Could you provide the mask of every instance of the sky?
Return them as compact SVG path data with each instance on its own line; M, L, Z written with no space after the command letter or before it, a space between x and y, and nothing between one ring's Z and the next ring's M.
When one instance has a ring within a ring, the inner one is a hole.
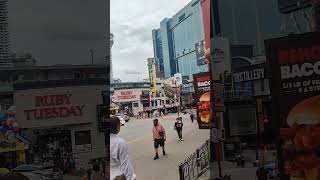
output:
M119 78L123 81L136 81L148 78L147 59L148 58L153 56L152 29L157 29L160 25L160 21L167 17L171 17L175 14L192 0L111 0L110 3L111 8L110 27L111 31L114 35L114 45L112 49L113 72L114 78Z
M36 59L39 65L70 64L87 64L91 63L91 55L89 49L93 49L95 62L103 62L107 53L107 45L109 30L109 8L106 0L29 0L25 1L17 0L9 0L8 6L10 45L11 51L17 53L31 53Z

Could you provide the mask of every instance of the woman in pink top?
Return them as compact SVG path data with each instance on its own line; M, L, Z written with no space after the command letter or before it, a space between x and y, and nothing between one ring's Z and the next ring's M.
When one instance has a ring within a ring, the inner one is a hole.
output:
M154 145L156 156L155 154L154 160L159 159L158 152L159 144L162 147L163 151L163 155L166 155L165 150L165 145L166 137L165 130L162 125L158 122L158 119L154 119L153 122L154 125L152 130L153 136Z

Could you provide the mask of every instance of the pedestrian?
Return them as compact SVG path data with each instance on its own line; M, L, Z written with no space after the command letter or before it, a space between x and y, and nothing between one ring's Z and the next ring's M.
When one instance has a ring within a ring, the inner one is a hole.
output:
M127 143L120 137L119 138L118 134L120 131L120 120L117 116L112 116L110 119L110 174L111 180L135 180L136 178L130 158L129 159L128 147Z
M190 117L192 124L194 121L194 115L191 111Z
M179 141L183 141L182 134L182 130L183 126L182 119L183 118L180 117L176 118L176 123L175 121L174 129L177 131L178 135Z
M158 122L158 119L154 119L153 122L154 125L152 130L155 152L156 156L155 154L154 160L159 159L158 150L159 146L161 146L163 151L163 155L165 156L166 155L165 148L166 135L164 127Z

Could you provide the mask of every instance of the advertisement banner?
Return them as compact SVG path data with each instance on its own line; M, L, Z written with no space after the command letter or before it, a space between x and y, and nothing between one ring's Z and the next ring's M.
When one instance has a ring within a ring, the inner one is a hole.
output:
M293 179L320 179L320 156L319 152L320 144L320 112L319 108L320 102L320 33L306 33L308 34L293 35L281 38L268 40L265 42L268 62L270 60L270 69L272 86L271 88L273 112L273 119L275 128L277 129L278 139L277 143L279 160L279 170L281 175L280 179L286 180Z
M114 102L118 103L125 102L139 101L140 100L140 96L142 92L141 90L128 89L126 90L115 90L114 93Z
M196 99L197 116L197 120L199 125L199 129L210 129L210 122L211 124L210 117L210 73L200 73L198 74L194 74L193 76L194 82L194 86Z
M223 78L226 72L229 73L231 73L231 62L230 49L230 45L229 40L220 37L216 37L211 40L212 47L211 48L212 56L211 61L212 75L214 79L212 80L220 80L220 78Z
M201 65L207 64L206 58L205 55L205 41L203 40L195 44L196 55L197 63L198 66L203 66Z

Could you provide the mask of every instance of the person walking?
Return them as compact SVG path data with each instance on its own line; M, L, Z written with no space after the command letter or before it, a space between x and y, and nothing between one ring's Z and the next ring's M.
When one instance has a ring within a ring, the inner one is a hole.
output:
M192 111L190 114L190 118L192 123L194 122L194 115Z
M166 135L164 127L158 122L158 119L154 119L153 121L153 125L154 125L152 130L153 136L154 145L155 151L155 155L154 160L155 160L159 159L158 150L159 146L161 146L163 151L163 155L165 156L166 155L165 148Z
M175 131L176 130L178 134L179 141L183 141L182 134L182 126L183 128L182 118L180 117L179 116L176 120L174 127Z
M110 119L110 174L111 180L134 180L136 179L136 175L134 173L133 167L129 157L128 149L128 145L127 144L122 138L117 135L120 131L120 120L117 116L112 116Z

